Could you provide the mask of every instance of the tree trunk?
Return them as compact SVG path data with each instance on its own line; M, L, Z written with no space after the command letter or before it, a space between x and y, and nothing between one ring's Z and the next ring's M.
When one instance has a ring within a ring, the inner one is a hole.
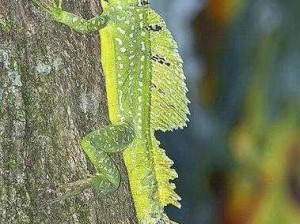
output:
M0 223L6 224L23 223L73 223L107 223L111 224L128 223L137 223L133 204L128 185L127 177L121 154L112 155L121 170L122 182L118 191L103 198L88 190L73 198L56 203L48 203L57 197L57 190L59 186L85 178L89 174L94 172L80 147L80 139L85 135L94 130L104 126L108 121L104 80L101 73L98 34L88 35L82 35L74 32L64 25L51 21L49 17L30 1L23 0L0 0L0 173ZM76 0L66 2L65 8L77 14L92 18L93 10L98 7L89 1L85 3Z

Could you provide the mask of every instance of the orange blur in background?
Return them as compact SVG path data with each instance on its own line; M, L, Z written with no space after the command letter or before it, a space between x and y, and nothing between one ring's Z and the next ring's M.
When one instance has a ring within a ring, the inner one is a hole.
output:
M270 89L276 92L277 88L284 88L274 86L273 81L279 77L274 72L274 66L287 55L283 55L282 44L286 42L278 27L262 30L255 42L254 49L240 49L241 52L250 51L253 57L240 66L248 66L247 84L243 92L244 96L237 107L238 115L228 130L227 139L229 151L233 161L233 168L224 175L224 191L222 195L218 222L226 224L300 224L300 151L299 108L297 104L300 100L298 96L290 95L281 100L270 97ZM236 28L239 21L246 13L251 1L237 0L210 0L203 11L198 15L193 24L198 40L199 51L204 59L205 65L203 77L199 86L199 101L204 108L215 112L221 108L217 106L218 99L225 91L230 92L230 86L224 86L224 81L231 75L223 72L220 65L226 54L232 50L231 46L227 44L229 36L234 34L233 28L245 31L245 38L256 35L250 28L244 27L240 29ZM241 69L240 77L246 77ZM278 102L283 104L278 107ZM231 94L236 94L233 90Z

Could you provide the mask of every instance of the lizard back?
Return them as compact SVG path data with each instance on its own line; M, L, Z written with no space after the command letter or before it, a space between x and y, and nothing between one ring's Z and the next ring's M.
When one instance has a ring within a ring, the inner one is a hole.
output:
M184 126L187 119L188 110L187 106L186 89L182 67L182 61L178 53L176 44L162 19L145 4L135 5L122 5L116 4L108 9L112 19L105 28L100 30L101 42L101 59L106 81L110 121L114 124L125 122L133 122L137 138L124 152L124 158L129 175L130 185L138 217L141 223L172 223L164 213L164 206L171 204L180 207L179 202L180 198L174 191L175 185L169 182L177 177L177 173L171 168L173 162L165 155L165 151L159 147L159 142L155 139L154 130L170 130Z

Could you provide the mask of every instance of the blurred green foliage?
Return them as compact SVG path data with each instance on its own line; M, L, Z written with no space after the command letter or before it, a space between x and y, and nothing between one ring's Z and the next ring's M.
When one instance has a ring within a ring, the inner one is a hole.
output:
M232 163L228 170L224 172L224 167L219 168L218 172L222 173L222 182L215 182L222 191L217 194L215 200L220 200L219 207L220 215L213 223L240 224L246 223L261 224L295 224L300 223L300 150L299 114L300 110L300 51L299 40L300 36L299 19L300 2L296 0L279 1L271 0L261 0L235 1L240 7L232 7L232 14L222 8L223 1L211 0L206 10L202 12L195 26L200 25L200 46L206 62L206 69L200 91L201 104L213 114L214 119L218 120L222 134L216 130L215 135L224 137L220 144L211 141L211 150L219 151L221 147L230 155ZM224 16L215 16L220 14Z
M170 209L174 218L183 223L217 224L215 223L234 224L296 224L300 223L300 84L300 10L300 0L206 0L198 14L191 22L194 33L195 44L186 34L188 25L181 19L188 17L183 9L195 8L198 0L183 1L159 1L152 1L158 4L162 13L169 9L171 15L174 10L181 13L171 16L166 13L166 20L173 30L182 49L189 84L192 114L188 128L183 131L160 136L164 145L168 149L168 153L175 161L175 167L180 175L176 182L178 192L183 198L181 211ZM198 63L201 72L191 68L191 51L197 49L197 56L203 61ZM196 80L190 77L200 76L200 82L195 86Z

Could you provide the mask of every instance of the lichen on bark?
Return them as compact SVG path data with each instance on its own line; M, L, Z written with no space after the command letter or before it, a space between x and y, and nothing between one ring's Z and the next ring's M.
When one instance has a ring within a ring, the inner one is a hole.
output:
M121 171L122 183L118 191L105 198L100 197L88 190L77 196L68 200L53 204L47 203L57 196L57 187L83 178L93 171L80 147L80 139L86 134L108 123L104 82L101 71L98 35L85 36L74 32L63 26L52 21L29 1L18 1L2 0L0 4L0 174L0 223L136 223L136 219L125 170L121 155L113 156ZM91 17L90 5L75 1L67 1L66 7L76 13ZM76 7L80 4L85 7ZM83 11L75 11L79 8Z

